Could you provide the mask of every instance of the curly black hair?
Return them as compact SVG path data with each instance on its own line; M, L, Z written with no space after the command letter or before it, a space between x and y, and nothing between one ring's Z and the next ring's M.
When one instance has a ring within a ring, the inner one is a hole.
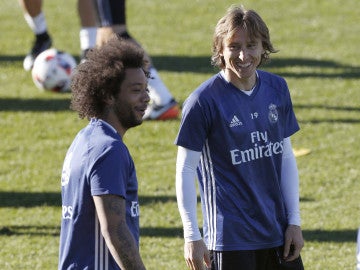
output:
M146 70L146 62L144 59L145 54L143 49L131 41L127 41L118 37L114 37L110 41L98 48L93 49L89 51L85 62L78 65L72 79L71 85L72 95L70 108L78 112L80 118L85 118L100 117L103 113L106 105L105 100L112 96L116 96L120 90L120 88L125 76L125 70L128 68L142 68L148 78L149 75Z

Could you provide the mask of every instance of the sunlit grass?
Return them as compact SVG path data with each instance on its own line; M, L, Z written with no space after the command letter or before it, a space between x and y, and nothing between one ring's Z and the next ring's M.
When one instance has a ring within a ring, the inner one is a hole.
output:
M360 136L360 68L358 60L360 37L360 26L358 22L358 0L349 0L342 4L335 0L323 1L281 1L267 0L254 2L246 0L244 6L256 9L269 25L275 47L279 49L272 62L262 68L286 77L291 93L295 111L301 127L301 131L293 136L292 143L295 148L310 148L311 154L297 158L300 177L302 224L306 243L302 253L305 269L333 270L355 269L355 233L360 224L360 170ZM35 88L30 75L22 70L22 59L29 49L33 38L26 25L17 1L0 0L2 18L0 48L0 220L0 269L57 269L57 262L61 211L60 188L60 176L63 159L69 145L80 128L86 125L87 120L79 120L76 114L69 110L69 94L61 95L42 92ZM229 1L202 0L168 1L127 1L129 32L141 42L151 55L164 81L178 101L182 103L192 90L217 71L210 66L212 32L217 20L233 2ZM181 223L177 210L174 185L176 148L173 144L180 120L164 122L147 122L125 134L125 140L134 158L138 174L141 211L141 252L148 269L185 269ZM76 56L80 53L78 32L79 26L75 2L68 0L61 2L50 0L44 2L49 27L55 46Z

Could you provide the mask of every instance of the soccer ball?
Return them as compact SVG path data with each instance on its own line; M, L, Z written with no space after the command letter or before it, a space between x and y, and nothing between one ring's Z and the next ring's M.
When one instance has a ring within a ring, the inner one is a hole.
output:
M70 87L71 77L73 73L76 66L76 62L74 58L69 54L58 50L54 48L46 50L40 54L36 57L32 71L32 78L35 84L39 89L47 91L58 92L66 92L70 91Z

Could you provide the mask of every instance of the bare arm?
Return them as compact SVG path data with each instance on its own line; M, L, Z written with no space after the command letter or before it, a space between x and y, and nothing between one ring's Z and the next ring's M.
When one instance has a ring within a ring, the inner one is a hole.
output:
M142 270L146 269L142 261L136 242L131 233L126 223L126 203L124 199L118 196L112 195L105 195L101 196L93 196L96 209L100 224L102 234L113 257L122 270Z

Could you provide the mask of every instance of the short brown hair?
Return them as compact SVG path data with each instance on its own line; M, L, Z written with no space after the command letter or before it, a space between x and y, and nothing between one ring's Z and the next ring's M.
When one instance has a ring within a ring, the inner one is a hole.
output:
M269 30L265 23L259 15L253 10L247 10L242 6L231 6L228 10L226 14L219 20L215 28L213 39L213 43L212 50L213 54L211 60L212 64L222 69L225 65L224 61L220 54L223 50L223 43L224 39L232 35L240 27L247 30L251 39L260 38L265 52L262 56L261 61L259 65L270 59L269 58L270 53L278 52L274 48L270 40Z

